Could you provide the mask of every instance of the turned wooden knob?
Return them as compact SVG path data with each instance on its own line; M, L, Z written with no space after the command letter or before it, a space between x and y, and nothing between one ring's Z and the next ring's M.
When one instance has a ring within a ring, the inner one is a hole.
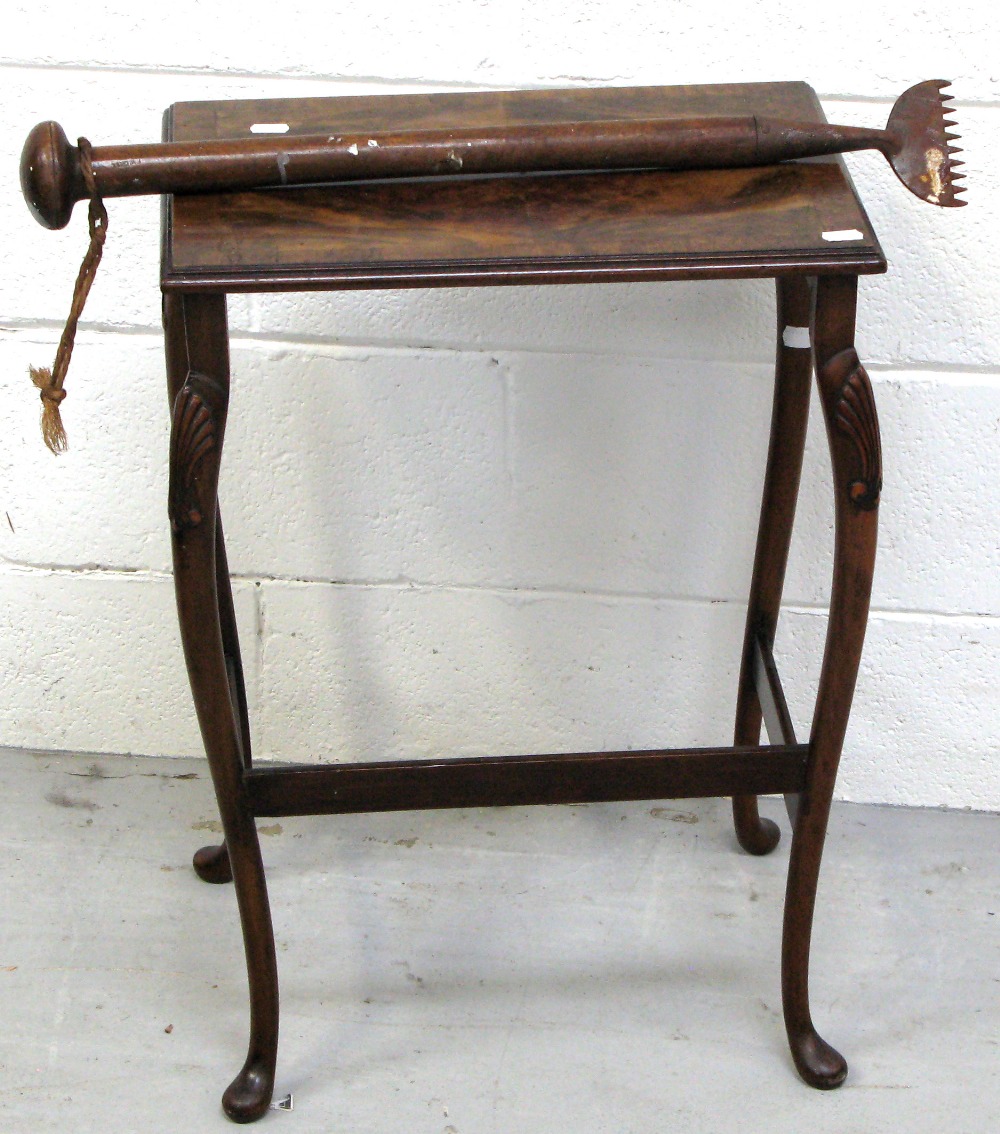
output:
M40 224L49 229L60 229L68 224L75 202L87 196L81 169L79 150L70 144L61 126L52 120L36 125L29 134L22 151L20 166L20 178L23 195L31 211Z

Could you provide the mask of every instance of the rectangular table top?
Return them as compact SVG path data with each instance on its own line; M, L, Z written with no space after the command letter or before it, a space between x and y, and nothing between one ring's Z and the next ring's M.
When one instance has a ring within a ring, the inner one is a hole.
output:
M162 285L167 290L258 291L698 278L885 271L886 261L841 158L832 156L757 168L672 172L655 170L368 181L212 195L178 195L164 198ZM275 136L276 149L288 135L636 118L758 115L821 122L826 120L814 91L804 82L660 87L624 87L177 103L165 113L164 140L185 141L250 137L253 123L288 123L289 133ZM861 232L860 239L825 240L823 233Z

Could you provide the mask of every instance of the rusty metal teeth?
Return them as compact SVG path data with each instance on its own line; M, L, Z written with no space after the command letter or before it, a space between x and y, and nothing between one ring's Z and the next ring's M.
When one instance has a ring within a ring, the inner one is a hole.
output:
M966 186L958 183L965 178L964 161L957 159L957 155L963 153L963 149L953 143L961 140L961 135L957 132L956 109L953 103L954 96L950 91L951 82L947 81L938 81L935 85L939 92L941 116L941 134L946 152L944 171L946 183L944 196L954 205L959 206L966 205L966 201L957 195L965 192Z

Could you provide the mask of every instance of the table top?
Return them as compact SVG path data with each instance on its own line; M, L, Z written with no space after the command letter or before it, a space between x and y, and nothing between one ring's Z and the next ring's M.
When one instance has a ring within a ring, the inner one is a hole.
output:
M216 195L165 196L161 283L166 290L261 291L774 276L789 273L869 273L886 271L886 261L841 158L826 157L757 168L673 172L656 170L369 181ZM175 103L165 114L164 140L181 141L250 137L253 123L288 123L288 135L636 118L759 115L819 122L826 121L815 92L803 82L660 87L624 87ZM852 229L861 233L859 240L823 238Z

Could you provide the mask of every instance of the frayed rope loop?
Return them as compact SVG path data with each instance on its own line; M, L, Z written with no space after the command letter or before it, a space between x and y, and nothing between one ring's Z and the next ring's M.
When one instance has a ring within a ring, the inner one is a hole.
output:
M76 280L70 312L58 346L53 368L28 367L31 379L39 390L42 403L41 428L45 445L55 454L66 451L68 444L59 408L67 393L63 387L73 349L78 323L100 262L107 233L108 216L96 184L92 161L92 149L88 140L81 137L78 141L81 169L85 187L89 196L88 216L90 241Z

